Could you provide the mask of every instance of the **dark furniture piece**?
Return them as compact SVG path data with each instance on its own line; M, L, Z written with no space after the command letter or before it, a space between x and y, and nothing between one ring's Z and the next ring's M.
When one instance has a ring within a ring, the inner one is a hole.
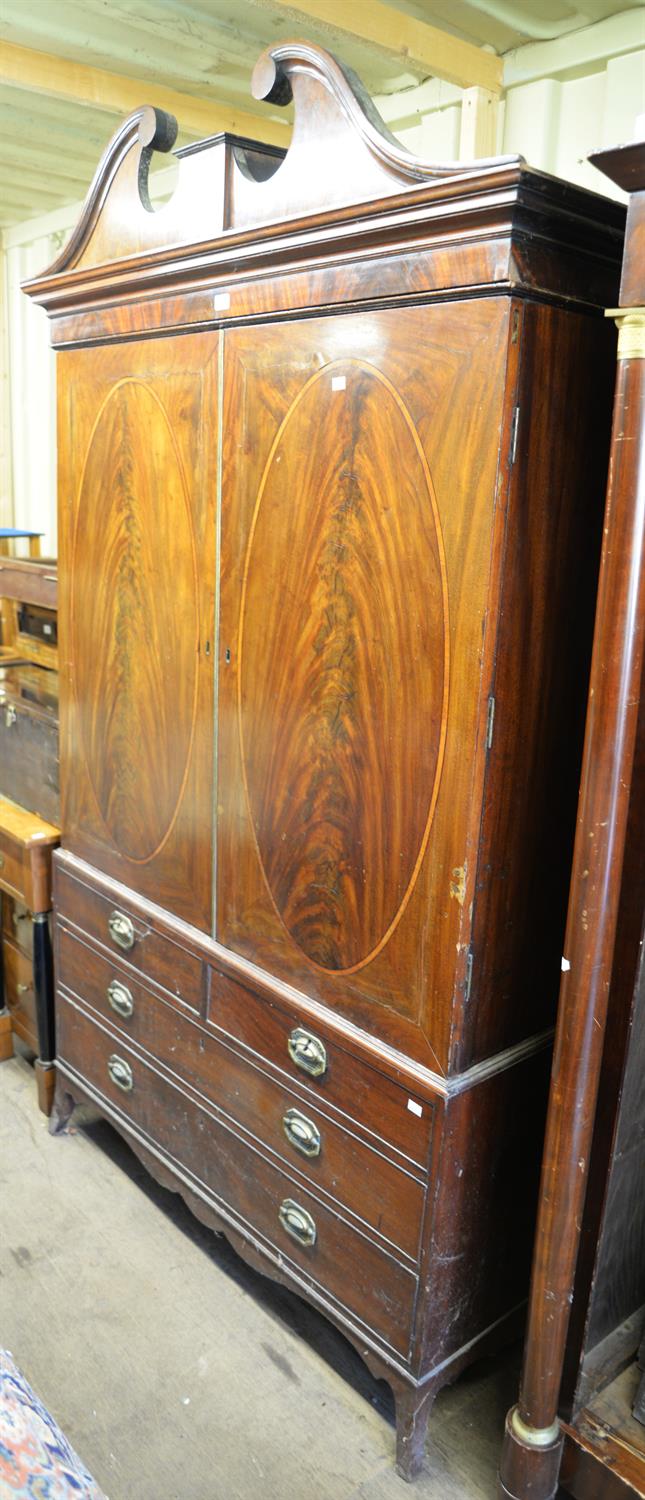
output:
M0 553L0 619L2 645L0 649L0 794L56 826L60 823L57 611L57 564L50 559L18 559Z
M57 672L23 662L0 667L0 794L57 826L60 821L59 744L59 701Z
M0 1060L6 1060L13 1052L12 1033L16 1033L37 1053L36 1070L39 1106L45 1114L50 1114L55 1078L53 1063L55 1042L53 977L50 927L52 900L52 853L58 842L59 830L0 795L0 993L4 993L6 1007L0 1011Z
M57 565L55 560L36 557L22 559L3 554L0 541L0 627L1 633L0 666L22 660L52 670L57 670Z
M579 1500L620 1500L645 1495L645 1431L632 1413L639 1380L636 1356L645 1314L645 1096L642 1085L645 1062L645 865L643 835L645 820L645 697L643 693L643 644L645 615L645 143L602 153L591 159L630 195L620 306L611 310L620 328L610 474L583 768L538 1222L523 1375L518 1405L508 1416L499 1494L517 1500L548 1500L562 1489Z
M258 1266L325 1310L396 1393L399 1470L408 1478L421 1463L426 1420L437 1388L517 1328L526 1284L575 811L609 433L616 335L601 311L616 295L624 216L620 206L531 171L516 157L449 168L424 165L393 141L354 79L320 49L294 42L265 53L254 74L255 97L295 104L294 140L287 154L224 135L182 152L176 196L155 214L146 200L150 152L173 145L175 122L150 108L131 116L106 150L78 226L58 261L25 290L47 309L58 354L63 848L56 858L57 1124L79 1099L97 1103L151 1168Z
M37 534L6 529L0 533L0 947L1 1055L8 1058L13 1051L12 1034L17 1035L37 1056L38 1097L41 1107L48 1113L53 1092L53 983L51 937L51 852L57 840L60 820L56 562L40 558ZM9 548L17 538L28 536L31 555L27 560L10 556Z

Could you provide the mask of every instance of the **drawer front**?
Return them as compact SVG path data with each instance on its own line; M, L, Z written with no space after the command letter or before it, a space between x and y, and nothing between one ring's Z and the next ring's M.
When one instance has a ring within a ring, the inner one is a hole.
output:
M30 874L28 862L21 847L0 829L0 885L13 896L27 905L30 904L31 887Z
M36 1051L38 1050L35 995L33 977L33 969L30 961L11 940L5 937L3 943L3 956L6 1002L11 1014L12 1027L21 1038Z
M92 1007L100 1017L188 1083L256 1139L261 1149L268 1149L282 1158L288 1170L300 1174L312 1187L335 1198L373 1230L413 1260L417 1259L425 1186L355 1134L343 1128L301 1093L268 1077L213 1034L204 1031L162 999L151 994L126 971L61 929L59 934L58 983Z
M55 862L55 900L57 916L61 923L69 921L103 946L114 956L114 960L130 966L144 976L153 980L198 1014L201 1008L203 967L200 960L144 920L128 902L117 902L67 875Z
M306 1190L301 1182L263 1158L213 1115L149 1068L138 1055L66 999L58 999L58 1057L198 1181L249 1230L262 1236L287 1269L292 1265L304 1279L328 1294L406 1359L408 1354L417 1283L417 1277Z
M33 923L31 915L24 904L18 902L10 896L3 894L2 901L2 929L4 937L8 938L28 959L33 960Z
M284 1072L314 1099L326 1102L388 1143L410 1160L427 1170L433 1113L432 1105L406 1090L326 1037L307 1020L291 1016L265 996L261 998L212 969L208 1022L258 1057Z

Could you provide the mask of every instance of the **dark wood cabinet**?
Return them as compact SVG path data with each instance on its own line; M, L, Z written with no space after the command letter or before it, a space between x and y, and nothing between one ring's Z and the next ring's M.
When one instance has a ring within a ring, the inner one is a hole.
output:
M156 214L147 207L145 180L152 147L168 149L174 137L170 119L147 109L128 120L104 155L79 226L58 262L26 290L48 309L59 354L60 578L63 846L57 860L58 1120L78 1098L97 1102L151 1167L258 1265L322 1307L396 1392L399 1466L408 1478L421 1461L425 1423L436 1389L517 1326L525 1293L573 833L609 436L616 335L601 313L616 296L624 211L617 205L531 171L517 158L446 169L422 164L391 140L335 60L303 43L268 54L254 75L257 93L297 103L293 143L287 155L223 136L183 153L176 196Z

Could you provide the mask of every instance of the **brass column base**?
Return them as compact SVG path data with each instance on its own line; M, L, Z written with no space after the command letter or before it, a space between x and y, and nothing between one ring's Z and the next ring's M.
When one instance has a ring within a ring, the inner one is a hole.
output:
M558 1482L564 1439L558 1427L542 1433L534 1433L521 1422L517 1407L513 1407L507 1416L497 1489L498 1500L555 1500L558 1489Z

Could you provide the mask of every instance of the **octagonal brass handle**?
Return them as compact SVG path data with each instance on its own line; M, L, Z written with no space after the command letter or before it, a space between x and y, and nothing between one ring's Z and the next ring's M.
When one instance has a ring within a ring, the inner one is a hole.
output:
M133 947L135 940L135 934L132 921L127 915L115 910L110 915L108 919L108 930L113 942L122 949L127 951Z
M282 1121L284 1134L291 1144L304 1155L311 1158L319 1156L321 1148L321 1135L315 1123L295 1108L291 1108L285 1114Z
M133 1074L130 1065L116 1054L112 1054L109 1059L107 1064L109 1076L114 1084L120 1089L125 1092L129 1092L133 1089L134 1083Z
M293 1062L302 1070L314 1077L321 1077L327 1070L327 1055L324 1043L318 1038L302 1027L296 1027L290 1034L288 1041L288 1052Z
M126 1020L132 1016L134 1007L133 997L129 989L117 980L112 980L108 986L107 991L108 1002L115 1013Z
M280 1222L288 1234L302 1246L311 1247L315 1244L317 1232L315 1222L310 1214L292 1199L285 1199L280 1206L279 1213Z

